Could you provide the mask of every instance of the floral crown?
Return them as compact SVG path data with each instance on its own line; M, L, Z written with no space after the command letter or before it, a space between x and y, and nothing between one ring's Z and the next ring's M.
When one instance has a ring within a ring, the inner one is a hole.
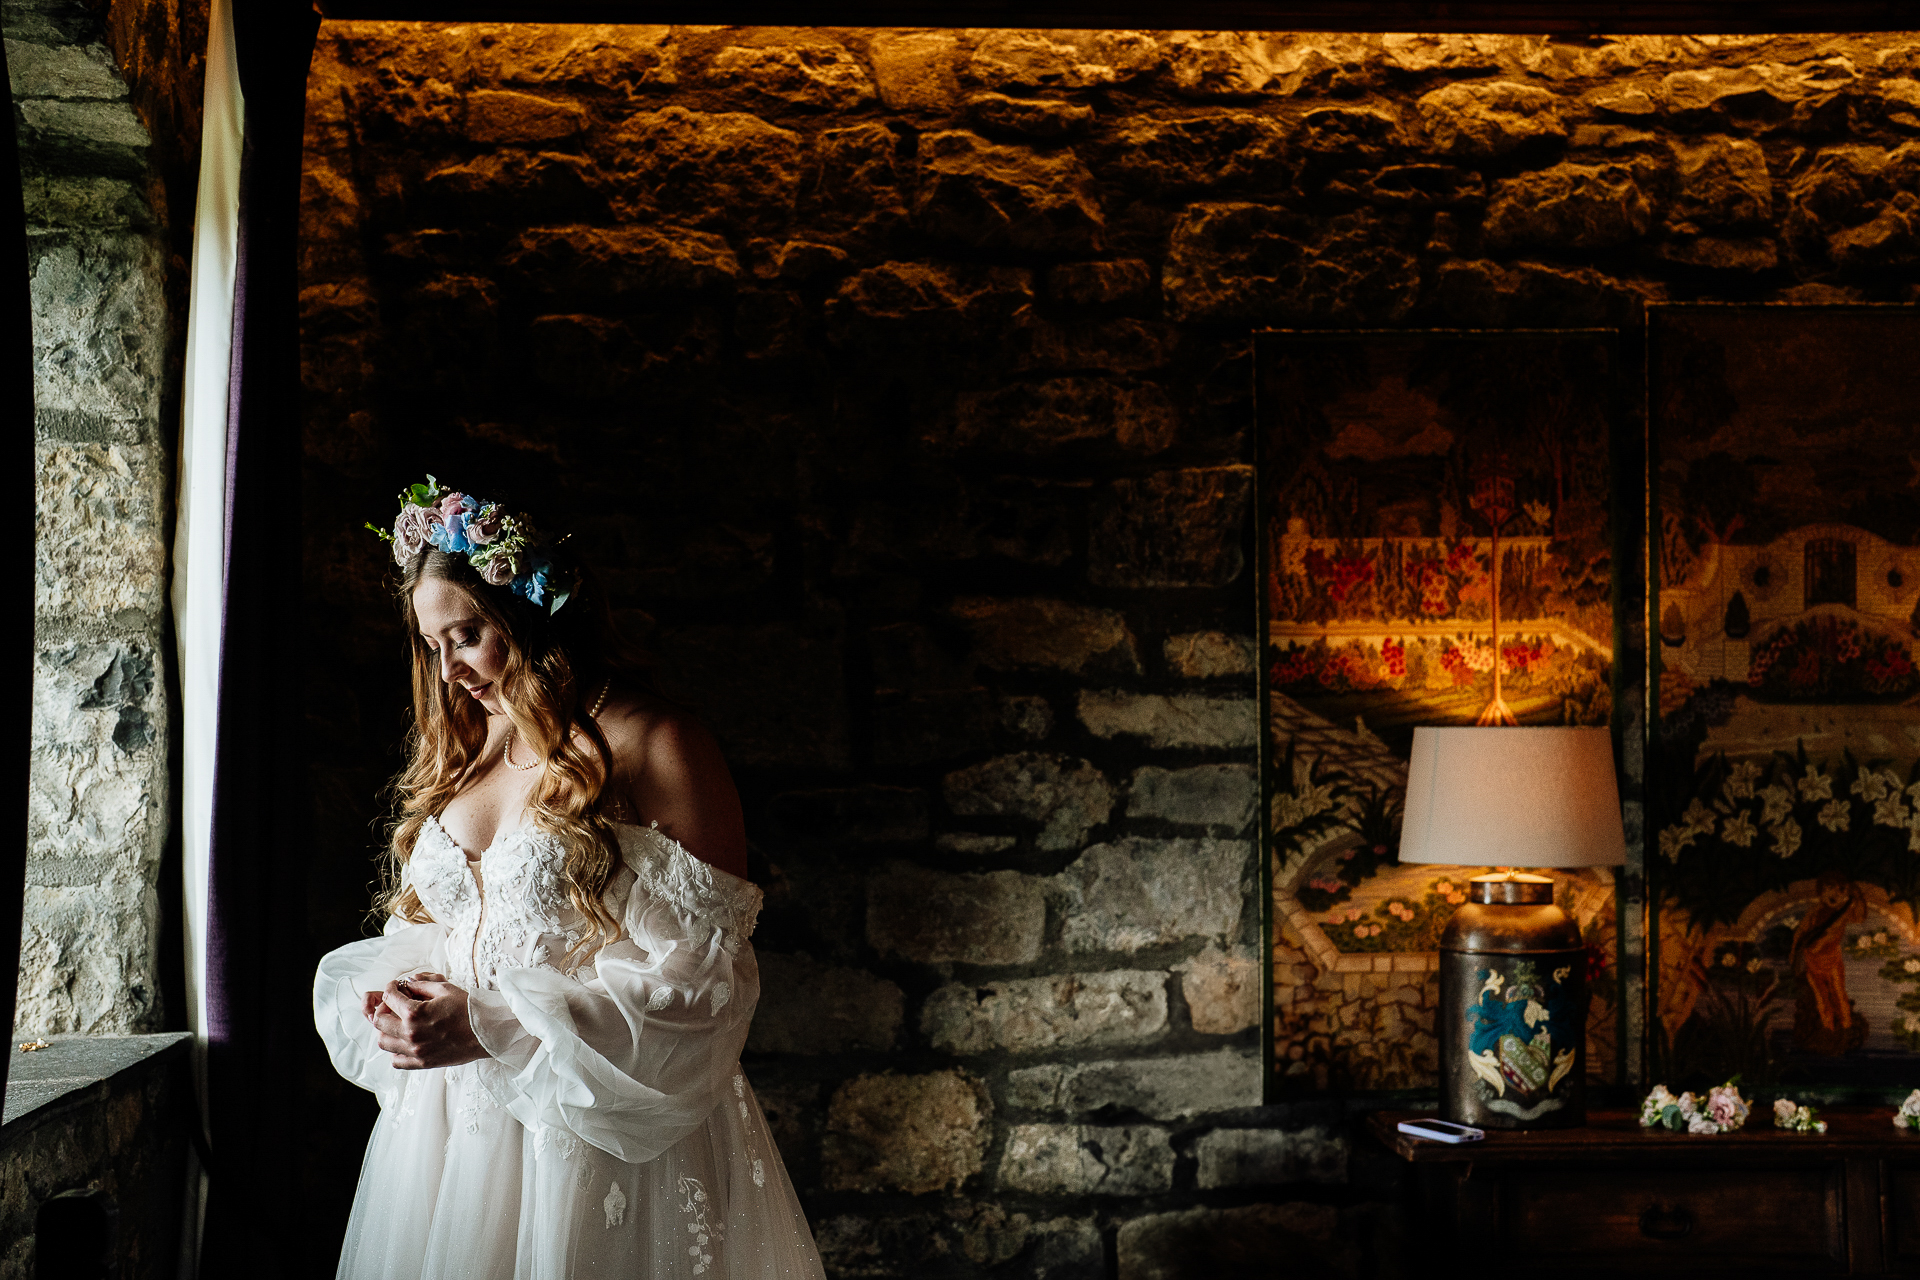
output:
M369 523L365 526L390 543L396 563L403 567L426 546L451 554L464 554L484 582L509 588L513 593L555 614L569 600L576 584L573 574L563 574L543 550L554 545L542 537L524 514L509 513L499 504L447 489L429 474L425 484L414 484L399 495L401 508L390 533Z

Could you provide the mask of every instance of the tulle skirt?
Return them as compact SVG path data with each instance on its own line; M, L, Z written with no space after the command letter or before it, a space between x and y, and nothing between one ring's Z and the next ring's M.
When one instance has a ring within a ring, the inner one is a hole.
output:
M337 1273L340 1280L562 1280L587 1277L657 1280L685 1277L767 1280L815 1280L823 1274L808 1228L751 1089L738 1070L706 1123L645 1164L626 1163L554 1126L528 1130L503 1107L509 1070L491 1059L452 1068L395 1073L401 1085L382 1092L383 1110L369 1143Z

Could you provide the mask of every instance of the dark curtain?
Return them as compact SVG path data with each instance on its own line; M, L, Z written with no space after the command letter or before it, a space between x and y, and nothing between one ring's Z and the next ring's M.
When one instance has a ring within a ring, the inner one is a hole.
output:
M0 128L0 251L15 258L15 284L5 287L0 306L5 331L14 335L4 341L13 351L0 368L0 419L12 419L21 442L12 503L0 502L0 510L14 511L15 544L28 556L22 566L30 583L35 533L35 451L31 308L23 197L14 114L10 98L4 128ZM0 737L0 775L14 779L0 808L0 827L16 832L0 849L0 938L11 939L14 960L0 989L0 1035L10 1037L15 1014L26 857L28 778L30 765L33 640L30 587L14 596L21 611L13 630L16 646L15 729ZM4 53L0 50L0 83L10 84ZM9 1044L5 1058L9 1065L15 1053ZM4 1081L9 1066L0 1066L0 1082Z
M305 82L320 19L300 0L236 0L234 11L237 68L245 99L228 426L227 543L211 829L207 978L209 1119L212 1155L201 1271L207 1277L291 1275L297 1271L300 1142L295 1118L301 1106L301 1064L311 1040L311 984L300 890L305 857L303 705L326 694L325 627L302 611L299 587L300 466L297 235Z

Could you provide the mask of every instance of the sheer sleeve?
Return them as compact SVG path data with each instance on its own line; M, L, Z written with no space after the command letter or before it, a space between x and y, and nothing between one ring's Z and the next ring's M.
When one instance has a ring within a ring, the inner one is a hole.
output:
M382 937L351 943L324 956L316 972L314 992L315 1024L336 1069L347 1079L377 1094L385 1106L397 1092L401 1083L392 1065L392 1055L378 1048L376 1032L363 1014L364 993L383 990L392 979L424 970L444 972L446 966L445 943L449 929L438 923L413 924L390 916Z
M502 1102L523 1125L559 1127L626 1162L651 1161L705 1121L732 1079L759 993L757 968L749 941L762 898L758 888L701 862L656 829L619 826L624 868L607 894L607 905L622 925L622 937L598 951L591 966L569 976L548 965L499 970L497 991L470 992L469 1011L476 1038L505 1071L495 1077Z

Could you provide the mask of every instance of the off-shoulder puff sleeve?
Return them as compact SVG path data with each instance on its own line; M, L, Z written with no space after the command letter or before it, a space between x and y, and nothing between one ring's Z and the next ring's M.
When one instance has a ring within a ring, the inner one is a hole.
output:
M378 1048L377 1033L363 1014L364 993L383 990L394 979L423 971L445 972L447 927L437 923L415 924L390 916L383 936L346 945L324 956L316 972L314 992L315 1024L336 1069L343 1077L375 1093L384 1105L393 1100L403 1083L392 1066L392 1055Z
M700 861L657 829L618 826L624 867L604 899L622 926L622 938L600 949L590 967L569 976L549 967L503 968L495 975L499 990L469 993L470 1016L476 1037L503 1069L488 1073L490 1089L523 1125L558 1127L630 1164L652 1160L704 1122L728 1085L747 1035L760 986L749 939L762 900L758 888Z

